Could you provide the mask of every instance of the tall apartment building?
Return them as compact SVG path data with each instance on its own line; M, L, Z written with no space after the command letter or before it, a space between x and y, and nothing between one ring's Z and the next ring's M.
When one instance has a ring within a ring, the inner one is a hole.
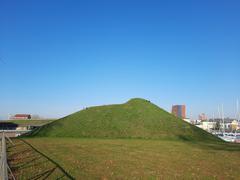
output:
M173 106L172 107L172 114L173 114L178 117L184 119L186 119L186 106L184 105L175 105Z

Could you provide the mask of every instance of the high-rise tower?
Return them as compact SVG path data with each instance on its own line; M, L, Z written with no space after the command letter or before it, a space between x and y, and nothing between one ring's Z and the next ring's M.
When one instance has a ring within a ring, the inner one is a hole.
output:
M175 105L173 106L172 107L172 114L173 114L178 117L184 119L186 119L186 106L184 105Z

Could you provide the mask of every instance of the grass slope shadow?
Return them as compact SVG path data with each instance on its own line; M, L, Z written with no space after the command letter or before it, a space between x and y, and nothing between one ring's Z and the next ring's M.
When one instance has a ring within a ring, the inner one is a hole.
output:
M67 179L71 180L76 178L73 177L67 172L57 163L44 154L39 151L34 147L30 144L22 139L15 139L13 140L14 144L13 145L9 144L7 149L9 165L16 179L30 180L47 179Z

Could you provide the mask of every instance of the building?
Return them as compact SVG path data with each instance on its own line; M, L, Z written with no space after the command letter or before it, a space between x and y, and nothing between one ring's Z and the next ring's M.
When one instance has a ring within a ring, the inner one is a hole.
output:
M173 106L172 107L172 114L173 114L178 117L184 119L186 119L186 106L184 105L175 105Z
M238 130L240 128L238 126L239 124L237 120L233 120L231 123L231 130L234 131Z
M202 121L200 125L201 126L197 126L199 127L209 132L210 132L215 129L216 129L216 122L206 121Z
M203 113L199 115L199 120L204 121L206 121L208 119L205 113Z
M31 115L29 114L17 114L13 116L12 119L17 120L27 120L31 119Z

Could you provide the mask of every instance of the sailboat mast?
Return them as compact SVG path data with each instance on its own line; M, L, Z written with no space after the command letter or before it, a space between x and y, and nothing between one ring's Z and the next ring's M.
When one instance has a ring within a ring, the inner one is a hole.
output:
M225 135L225 123L224 116L224 112L223 103L222 106L222 116L223 128L223 132Z
M219 130L218 130L220 134L221 130L221 117L220 110L220 106L218 104L218 117L219 123L220 127L219 125Z
M239 109L239 100L237 98L237 114L236 119L238 123L239 121L240 116Z

